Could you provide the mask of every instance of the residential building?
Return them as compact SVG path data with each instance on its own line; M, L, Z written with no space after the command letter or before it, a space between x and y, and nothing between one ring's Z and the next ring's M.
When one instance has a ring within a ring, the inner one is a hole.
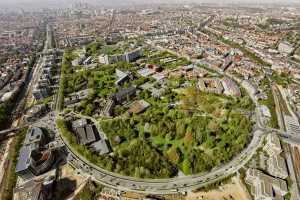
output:
M241 84L247 91L250 95L254 97L255 95L259 92L256 86L252 84L249 80L243 80Z
M40 100L46 98L51 94L51 90L49 86L50 85L36 85L33 90L33 92L32 92L35 99L36 100Z
M226 71L230 66L231 64L232 66L233 60L232 56L228 55L229 56L226 56L224 61L221 67L222 72L223 71Z
M298 119L295 117L287 115L283 115L286 126L287 132L290 134L296 135L300 135L300 125Z
M31 108L27 111L25 117L24 115L24 120L28 123L29 123L33 122L37 120L41 117L46 113L47 113L48 109L47 105L40 104L42 105L36 105Z
M272 156L273 155L277 155L281 153L282 152L282 148L281 146L279 137L274 133L273 133L266 135L266 143L263 149L270 155Z
M284 42L280 42L278 46L278 50L282 53L290 54L290 53L294 51L294 47L288 42L286 41L282 41Z
M263 149L268 153L269 157L267 160L267 169L269 173L273 176L278 177L284 179L288 176L288 172L286 164L285 158L280 155L282 151L282 150L279 137L275 134L274 133L272 134L268 134L266 138L266 143Z
M288 174L286 163L285 159L282 156L278 155L273 155L267 160L268 168L269 169L267 169L270 174L276 177L284 179L287 178Z
M50 181L46 180L31 180L24 183L23 183L15 188L14 191L13 199L16 200L52 200L54 196L53 189L54 183L53 185L53 180Z
M228 78L223 78L222 81L221 80L224 90L223 94L230 96L235 96L240 97L241 95L240 89L239 88L237 84L232 80Z
M217 78L201 78L203 79L199 79L198 84L198 88L202 91L211 93L222 94L223 92L223 87L221 81Z
M287 194L288 190L286 181L283 180L278 178L274 178L271 176L265 174L257 169L249 168L246 173L246 180L245 178L246 183L250 185L251 187L251 193L254 197L255 200L272 200L283 199L283 196Z

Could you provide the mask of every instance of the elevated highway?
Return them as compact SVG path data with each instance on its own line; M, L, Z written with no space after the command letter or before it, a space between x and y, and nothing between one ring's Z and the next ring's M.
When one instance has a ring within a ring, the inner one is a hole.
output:
M7 138L15 136L18 132L19 134L19 131L28 126L24 125L23 126L8 128L10 129L1 130L0 133L0 143L2 140L6 140Z
M266 133L265 130L257 129L253 131L253 137L250 143L242 152L229 162L219 167L214 168L210 172L187 176L164 179L142 179L124 176L110 172L95 165L76 152L68 142L61 135L61 138L65 146L68 153L68 163L82 173L90 175L93 180L107 186L123 191L129 191L154 194L169 194L188 191L200 188L234 174L246 164L250 160L262 143Z

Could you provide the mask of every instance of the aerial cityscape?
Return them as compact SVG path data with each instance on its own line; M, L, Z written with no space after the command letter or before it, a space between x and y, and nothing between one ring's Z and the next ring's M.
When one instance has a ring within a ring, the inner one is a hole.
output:
M229 1L157 0L115 0L109 1L81 0L18 0L0 2L0 200L300 200L300 1L238 0Z

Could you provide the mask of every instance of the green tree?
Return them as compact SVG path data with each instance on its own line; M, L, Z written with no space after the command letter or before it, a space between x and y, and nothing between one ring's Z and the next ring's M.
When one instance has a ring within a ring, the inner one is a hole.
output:
M189 175L192 174L192 167L190 161L188 159L184 159L184 161L182 163L182 170L185 175Z

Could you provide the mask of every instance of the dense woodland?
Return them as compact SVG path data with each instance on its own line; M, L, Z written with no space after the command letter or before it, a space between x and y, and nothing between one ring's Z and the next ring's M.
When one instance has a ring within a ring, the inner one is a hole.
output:
M238 98L222 97L218 95L206 94L197 91L193 88L189 88L186 95L179 98L184 102L180 107L170 108L167 102L155 102L150 100L153 107L142 114L130 117L124 117L111 120L101 120L101 126L109 138L111 143L116 151L122 151L133 140L137 138L145 141L156 151L157 151L186 174L192 174L207 171L211 169L215 166L228 161L243 149L249 141L252 124L249 118L248 113L253 107L252 103L248 97ZM172 98L164 98L172 101L178 97ZM132 158L130 153L127 158Z
M72 132L70 132L70 125L61 119L57 120L57 124L62 134L73 148L92 163L110 171L124 175L131 176L146 178L165 178L175 176L177 172L176 168L162 156L143 140L138 138L132 140L123 148L118 151L114 152L113 156L108 155L104 156L97 155L93 153L85 146L77 145L76 138Z

